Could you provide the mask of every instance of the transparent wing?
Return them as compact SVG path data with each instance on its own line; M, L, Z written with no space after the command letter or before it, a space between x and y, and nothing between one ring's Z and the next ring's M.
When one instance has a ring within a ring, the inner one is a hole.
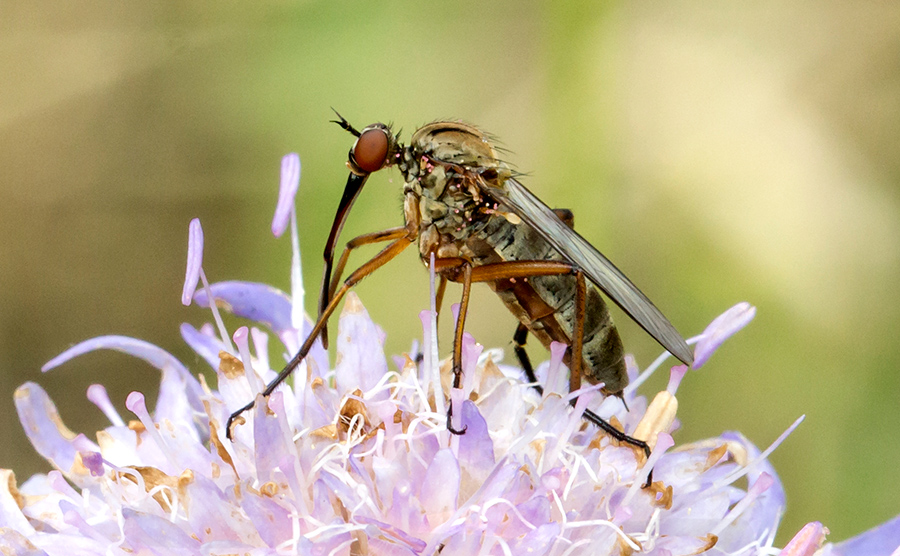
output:
M489 192L529 224L569 261L575 265L635 321L666 349L685 364L691 365L693 361L692 352L680 334L669 321L639 289L610 261L586 240L560 220L550 208L516 180L510 178L505 181L502 189L488 186Z

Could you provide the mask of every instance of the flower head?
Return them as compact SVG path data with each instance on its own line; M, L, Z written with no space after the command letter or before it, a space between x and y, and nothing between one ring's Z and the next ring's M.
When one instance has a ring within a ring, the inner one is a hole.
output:
M668 388L649 402L635 390L663 361L663 357L642 372L629 360L630 387L618 398L601 399L596 386L567 394L561 366L564 346L553 346L551 360L538 368L543 397L527 384L520 369L504 364L501 350L485 350L467 335L463 351L464 387L452 393L467 433L455 436L446 429L447 363L438 364L433 313L423 312L424 356L415 349L386 363L380 328L372 322L359 299L350 294L338 322L335 366L319 343L295 373L293 387L282 386L266 399L259 392L277 375L267 357L270 332L292 354L312 326L295 304L303 285L294 279L294 299L268 286L243 282L207 283L200 267L202 238L198 223L193 225L184 300L215 308L222 307L257 324L228 335L217 315L218 327L182 325L182 337L217 373L213 386L160 348L132 338L108 336L82 342L45 365L45 371L95 349L115 349L146 360L161 371L160 395L152 412L139 392L130 393L125 405L134 416L119 416L101 385L90 386L87 396L111 421L94 439L68 431L44 390L34 382L21 386L15 396L20 418L35 448L55 469L18 485L8 470L0 483L0 547L11 554L388 554L395 555L554 554L777 554L772 544L785 503L783 488L766 456L800 421L763 453L737 432L678 447L674 443L676 392L688 369L674 366ZM630 446L619 445L580 418L588 405L601 416L655 446L649 460ZM706 359L724 339L748 322L749 306L742 305L716 320L701 338ZM234 442L226 440L223 428L229 414L255 397L256 405L234 429ZM818 548L825 532L811 529L784 553L811 554L806 547ZM281 202L273 230L284 231L288 217L297 246L294 208ZM283 163L289 188L299 176L299 158ZM294 277L299 277L299 254L295 248ZM653 484L642 489L652 467ZM205 288L193 292L199 277Z

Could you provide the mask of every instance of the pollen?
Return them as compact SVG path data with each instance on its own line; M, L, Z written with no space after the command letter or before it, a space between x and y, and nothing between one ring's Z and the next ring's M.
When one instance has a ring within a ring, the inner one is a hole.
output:
M279 488L277 484L271 481L269 481L260 486L259 492L264 496L271 498L275 497L279 493Z
M675 418L678 405L677 398L667 391L661 391L656 396L649 406L643 417L637 426L632 436L635 438L645 441L649 446L651 450L655 448L658 433L663 432L669 432Z
M220 361L219 368L220 372L228 379L235 379L244 375L244 366L241 360L225 351L220 351L219 354Z

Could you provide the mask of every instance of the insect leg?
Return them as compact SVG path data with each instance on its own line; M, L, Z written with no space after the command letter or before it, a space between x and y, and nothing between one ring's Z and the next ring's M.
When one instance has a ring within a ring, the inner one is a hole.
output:
M315 340L323 330L328 318L334 311L343 297L350 289L364 278L391 260L406 248L413 243L415 236L415 230L411 230L406 236L395 240L367 262L351 273L334 295L330 300L297 353L268 385L262 393L266 398L292 373L307 355ZM231 439L232 426L236 418L255 405L255 399L230 415L226 423L226 436Z
M435 296L435 301L436 321L438 320L440 315L443 298L446 290L446 286L448 281L445 275L441 275L437 288Z
M528 332L528 328L524 324L520 323L515 331L513 339L514 345L514 352L529 381L541 396L543 394L543 387L539 384L525 347Z
M574 215L572 211L568 209L560 208L552 209L556 215L565 225L571 229L574 229Z
M457 389L461 388L462 373L462 367L461 363L462 355L462 343L466 316L470 297L473 269L471 263L465 262L461 265L463 274L462 280L463 290L460 303L454 339L452 362L452 371L454 375L453 388ZM453 434L459 435L464 434L467 427L466 425L461 429L455 429L452 425L452 403L448 406L447 421L447 428Z
M515 278L523 278L563 274L575 274L577 281L583 289L581 295L576 288L576 297L581 297L579 312L584 319L584 301L586 286L583 274L579 269L568 263L557 261L512 261L487 264L473 268L471 282L494 281ZM619 430L594 413L585 411L584 418L597 426L618 441L640 448L648 458L651 452L648 444L642 440L630 436ZM572 367L576 366L579 351L573 350ZM572 343L581 343L581 338L575 338ZM574 334L578 337L583 333L583 320L580 334ZM648 477L648 486L652 476L652 472ZM576 321L576 332L579 327ZM570 369L570 373L574 373L574 369ZM577 280L580 274L581 280ZM576 400L572 400L573 406Z
M581 385L583 358L583 344L585 311L586 285L583 272L578 269L575 273L576 279L575 304L575 318L573 334L571 345L571 358L570 380L569 391L575 391L580 389Z
M333 274L328 292L328 297L321 306L327 306L327 304L333 296L339 285L343 272L352 250L363 246L385 241L389 241L398 239L406 235L408 231L406 225L375 232L361 235L354 238L347 242L346 246L338 262L334 267Z
M526 341L529 330L524 324L519 324L514 334L514 352L528 379L532 386L539 394L543 395L543 386L539 384L529 357L525 349ZM584 413L583 418L618 439L636 446L647 452L647 448L618 437L624 433L615 429L607 429L610 425L595 413L590 410L586 409Z

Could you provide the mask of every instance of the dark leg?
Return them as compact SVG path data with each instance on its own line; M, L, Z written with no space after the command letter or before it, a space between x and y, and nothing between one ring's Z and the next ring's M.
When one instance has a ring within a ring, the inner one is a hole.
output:
M529 357L525 349L528 332L528 328L523 324L519 324L514 334L514 352L529 381L539 394L543 395L543 387L539 384ZM590 410L586 409L583 414L583 418L596 426L617 440L639 448L644 452L646 457L650 456L650 449L646 442L627 435L614 427ZM648 480L644 486L648 487L652 481L652 469L648 475ZM576 400L572 400L571 405L575 405Z
M515 331L513 339L514 345L514 352L529 381L541 396L543 394L543 387L539 384L528 355L525 349L527 339L528 329L524 324L520 323Z

